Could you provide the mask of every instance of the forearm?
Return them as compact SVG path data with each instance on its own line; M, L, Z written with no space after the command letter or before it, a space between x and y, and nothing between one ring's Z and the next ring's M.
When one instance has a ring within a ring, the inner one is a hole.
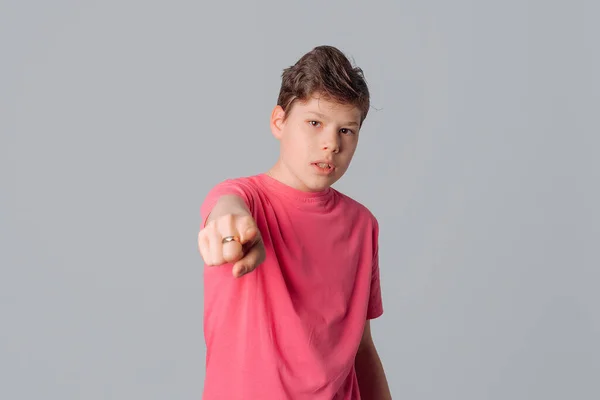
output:
M362 400L391 400L391 394L381 360L374 345L371 345L363 349L359 349L355 359L355 367Z
M234 195L222 195L212 209L206 220L206 224L213 220L225 215L241 215L239 216L251 215L244 201L241 197Z

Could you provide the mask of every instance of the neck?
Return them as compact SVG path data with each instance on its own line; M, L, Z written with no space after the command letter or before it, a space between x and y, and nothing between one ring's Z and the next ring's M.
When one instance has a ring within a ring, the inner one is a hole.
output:
M305 183L295 175L293 171L287 167L283 161L280 158L273 167L265 173L265 174L281 183L290 187L297 190L305 192L311 192L315 191L307 187Z
M307 191L307 189L304 185L287 167L282 161L283 160L279 159L266 173L270 177L284 184L296 189L300 190Z

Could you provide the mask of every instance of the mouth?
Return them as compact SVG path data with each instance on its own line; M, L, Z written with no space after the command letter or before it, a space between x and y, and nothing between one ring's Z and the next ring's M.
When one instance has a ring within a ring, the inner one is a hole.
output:
M335 165L331 162L323 161L320 161L310 164L317 168L320 172L325 173L330 173L335 169Z

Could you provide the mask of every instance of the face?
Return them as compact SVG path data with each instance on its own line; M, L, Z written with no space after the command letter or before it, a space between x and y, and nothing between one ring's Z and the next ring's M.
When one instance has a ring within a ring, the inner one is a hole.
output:
M271 118L271 129L273 134L280 142L280 157L276 165L269 171L270 175L284 183L299 190L312 192L325 190L343 176L349 166L357 146L361 119L360 110L355 106L333 102L316 94L305 102L296 101L288 112L287 119L282 108L278 106L274 109Z

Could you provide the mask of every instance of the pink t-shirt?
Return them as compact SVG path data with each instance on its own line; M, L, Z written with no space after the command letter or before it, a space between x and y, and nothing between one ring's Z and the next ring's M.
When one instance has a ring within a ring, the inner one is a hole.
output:
M299 191L264 174L254 176L227 180L219 184L210 191L201 208L202 226L219 197L226 194L235 194L243 199L256 221L265 243L266 261L251 273L237 279L232 276L232 264L204 268L204 330L207 349L205 382L203 400L304 400L358 400L360 396L354 365L355 356L362 336L366 320L378 317L383 313L378 266L378 222L366 207L332 188L317 193Z

